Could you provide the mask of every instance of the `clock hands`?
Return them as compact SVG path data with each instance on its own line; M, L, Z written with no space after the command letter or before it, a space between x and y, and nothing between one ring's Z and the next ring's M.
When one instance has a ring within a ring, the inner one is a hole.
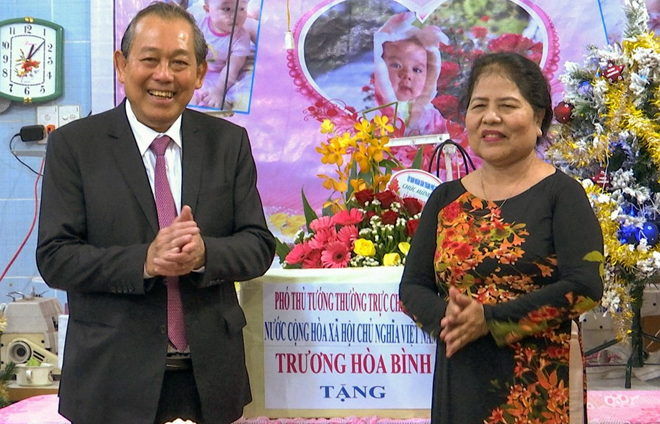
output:
M30 50L26 59L28 60L32 58L33 55L37 53L37 52L45 43L45 41L41 41L43 42L35 49L34 50L34 45L33 43L30 49Z

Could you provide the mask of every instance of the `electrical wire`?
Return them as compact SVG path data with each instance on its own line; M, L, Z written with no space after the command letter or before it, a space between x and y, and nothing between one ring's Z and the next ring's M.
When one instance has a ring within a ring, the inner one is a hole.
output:
M34 203L35 205L32 223L27 234L17 250L13 256L0 276L0 282L2 281L9 270L29 239L35 227L38 215L39 210L38 191L39 181L42 176L42 172L44 168L45 158L41 162L40 169L35 180L34 189Z
M9 146L10 151L17 161L21 163L23 165L36 175L41 176L41 173L35 170L29 165L19 158L19 156L14 152L13 147L13 142L15 138L20 136L20 133L17 133L10 139Z

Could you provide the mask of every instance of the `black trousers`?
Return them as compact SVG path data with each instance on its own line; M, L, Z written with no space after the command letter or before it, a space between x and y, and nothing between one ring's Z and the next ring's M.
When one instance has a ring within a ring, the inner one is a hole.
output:
M201 403L192 369L184 370L171 370L165 371L165 375L160 397L156 418L153 424L161 424L173 421L178 418L184 420L190 420L198 424L205 424L202 414L201 407Z

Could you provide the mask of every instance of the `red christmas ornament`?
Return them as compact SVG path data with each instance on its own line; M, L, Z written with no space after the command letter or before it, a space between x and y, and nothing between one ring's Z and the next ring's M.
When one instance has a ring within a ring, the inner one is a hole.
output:
M601 170L598 174L591 178L594 183L604 189L606 189L609 184L609 178L608 174L603 170Z
M559 122L563 124L570 122L572 113L574 106L561 100L554 109L554 113L555 119Z
M614 65L614 63L610 62L605 70L604 75L610 83L614 83L624 79L623 78L622 73L625 65Z

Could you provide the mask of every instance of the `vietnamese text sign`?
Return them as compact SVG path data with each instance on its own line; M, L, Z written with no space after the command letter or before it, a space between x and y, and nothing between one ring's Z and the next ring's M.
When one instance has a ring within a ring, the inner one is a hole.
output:
M269 409L430 409L432 378L435 360L435 343L399 309L398 280L392 282L378 283L329 283L265 284L263 290L263 320L265 407Z

